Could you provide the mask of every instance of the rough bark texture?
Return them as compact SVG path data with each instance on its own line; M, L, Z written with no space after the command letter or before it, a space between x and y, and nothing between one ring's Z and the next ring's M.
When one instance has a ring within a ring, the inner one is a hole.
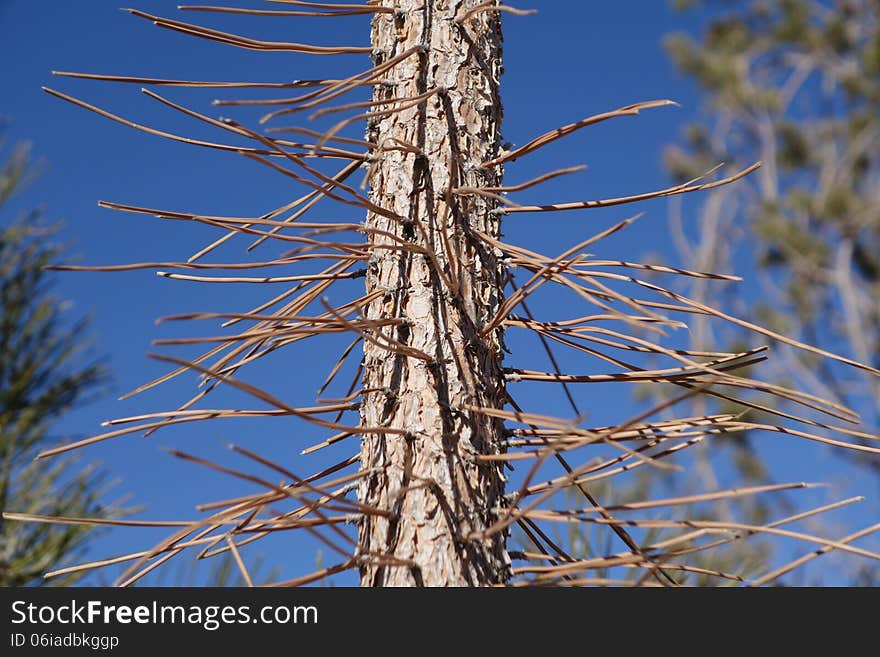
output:
M382 330L384 335L427 354L431 360L399 354L366 341L362 426L403 428L408 434L364 435L361 454L362 467L375 472L360 485L360 500L389 514L365 516L360 527L361 581L366 586L478 586L506 581L509 570L503 531L483 540L468 536L494 523L503 500L504 480L499 462L479 461L474 457L501 451L502 423L466 409L467 405L500 408L505 400L501 328L480 336L480 330L499 310L505 273L498 254L474 237L475 230L499 237L499 217L491 212L496 204L482 197L451 194L454 188L500 185L501 168L481 169L481 164L500 153L500 117L501 31L498 11L480 11L460 23L456 22L477 0L387 0L383 4L400 10L395 14L377 14L372 25L372 42L377 65L417 45L425 48L384 74L374 92L374 100L404 99L440 89L418 106L373 119L367 131L370 141L387 146L403 143L415 146L421 152L381 151L370 173L371 202L394 212L400 219L369 213L366 226L395 234L400 240L429 248L434 257L399 249L375 249L367 277L367 292L382 290L385 294L366 308L369 319L404 318L406 323ZM388 555L408 567L373 559L368 555ZM373 243L395 245L395 240L374 233ZM380 111L403 105L405 101L375 108Z

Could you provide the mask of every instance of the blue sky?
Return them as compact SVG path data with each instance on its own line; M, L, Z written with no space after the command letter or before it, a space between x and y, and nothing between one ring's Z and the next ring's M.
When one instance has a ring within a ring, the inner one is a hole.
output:
M368 64L365 57L317 58L293 54L248 52L166 31L118 10L116 1L34 3L27 0L0 0L0 76L3 92L0 114L10 121L6 140L28 140L47 167L40 180L14 200L13 210L42 205L48 217L66 222L62 235L81 264L102 264L185 259L217 235L203 227L98 209L98 199L211 214L253 216L291 200L289 182L238 156L189 147L134 131L49 96L39 88L44 84L147 125L205 139L223 136L164 107L139 92L138 86L52 78L51 69L193 79L284 81L354 72ZM589 129L509 168L507 181L518 182L563 165L588 164L588 171L545 185L523 201L560 201L617 196L660 188L669 183L661 168L662 148L678 139L681 126L698 112L695 89L674 71L659 42L671 30L696 30L698 17L677 15L661 0L621 2L535 2L537 17L505 17L504 136L515 144L579 118L641 100L672 97L683 107L661 109ZM58 429L63 436L81 437L100 432L99 422L110 418L173 407L192 395L192 377L122 403L113 399L165 371L166 367L145 357L154 339L216 332L216 326L154 325L155 317L198 310L233 311L254 306L269 295L263 288L200 285L162 279L148 270L118 274L67 273L56 277L58 294L74 302L73 314L92 312L96 352L105 355L114 375L113 394L71 414ZM115 491L149 507L141 516L157 519L189 519L194 503L243 494L249 486L172 458L161 448L173 447L232 463L223 446L230 440L284 461L301 475L352 452L353 444L312 461L304 461L298 450L321 439L317 430L256 421L195 426L166 431L147 439L129 437L103 443L82 452L83 459L98 459L121 480ZM667 231L667 203L659 201L631 209L561 215L513 215L504 226L507 240L552 254L640 209L648 213L630 232L607 241L606 257L635 260L648 251L674 257ZM369 39L363 19L287 19L183 15L168 0L140 0L133 5L145 11L267 39L362 45ZM804 495L804 506L856 493L876 493L876 486L814 450L772 436L765 448L779 480L821 479L836 482L832 491ZM299 403L307 403L333 361L334 346L294 350L242 376ZM313 543L278 540L259 549L290 577L315 565ZM581 395L595 425L635 411L624 387ZM212 97L235 97L236 91L157 88L159 94L207 113L249 120L256 114L211 107ZM163 534L137 529L108 531L93 550L96 558L145 548ZM837 517L842 528L861 526L877 511L876 503ZM557 391L534 391L542 411L569 414ZM233 260L242 247L219 251L216 260ZM193 351L165 349L176 356L194 355ZM689 200L684 203L685 214L699 206ZM280 252L269 244L262 257Z

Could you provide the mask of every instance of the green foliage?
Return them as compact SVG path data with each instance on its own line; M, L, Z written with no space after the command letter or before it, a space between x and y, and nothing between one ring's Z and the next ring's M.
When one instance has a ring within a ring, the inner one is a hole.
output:
M785 170L793 170L807 165L810 157L810 149L807 137L796 124L785 122L778 125L779 143L779 166Z
M50 293L48 276L43 267L57 259L61 248L53 242L54 229L40 226L39 213L35 211L0 228L0 410L0 509L28 514L104 518L118 514L118 509L101 504L106 481L95 466L77 467L72 459L33 461L37 451L58 441L51 429L66 412L98 390L107 375L103 365L86 361L84 336L88 320L69 321L64 303ZM87 539L91 537L88 526L29 523L0 520L0 586L22 586L39 584L43 573L82 553ZM15 148L0 170L0 207L33 176L35 170L26 145ZM56 585L70 584L76 577L62 577L52 583Z

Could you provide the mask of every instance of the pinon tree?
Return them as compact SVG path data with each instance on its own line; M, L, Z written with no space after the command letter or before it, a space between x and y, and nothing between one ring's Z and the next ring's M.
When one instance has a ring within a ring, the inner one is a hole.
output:
M103 208L202 224L221 235L185 261L65 268L97 270L152 268L175 280L286 285L284 291L249 307L173 316L174 320L217 321L244 328L206 337L163 340L163 344L214 344L193 358L155 355L174 369L136 392L188 373L198 373L202 389L178 408L116 420L122 427L42 454L44 458L126 434L147 433L195 421L267 416L326 435L304 453L336 450L360 441L344 458L304 477L299 462L280 462L238 444L232 449L264 472L254 472L175 450L174 455L261 487L262 491L205 504L200 515L148 550L57 570L52 575L129 561L118 582L128 585L187 549L203 557L232 553L246 581L251 581L242 547L269 535L311 534L340 560L283 584L305 584L354 568L366 586L430 586L562 583L680 584L694 573L740 582L741 575L689 565L689 555L718 550L761 533L812 543L808 560L833 549L878 559L846 538L837 542L785 526L853 501L818 507L760 525L703 517L700 506L710 501L805 487L802 483L763 485L607 506L591 492L595 485L643 468L674 470L689 447L722 434L763 429L876 455L878 448L860 444L856 414L839 404L744 376L740 371L766 359L767 346L734 352L694 351L665 335L692 316L710 316L877 375L877 370L753 325L669 290L652 279L664 275L730 280L733 276L647 265L585 253L634 222L631 216L552 256L503 240L502 224L514 215L583 211L716 188L744 177L759 166L751 165L725 178L709 180L715 170L670 188L617 198L524 204L509 197L582 168L565 166L528 181L502 182L505 167L585 127L670 104L667 100L643 102L582 118L508 149L501 136L501 14L530 14L487 0L388 0L349 4L279 0L272 9L184 6L184 11L308 18L360 15L372 21L369 46L329 46L261 40L184 21L128 10L162 28L244 49L373 58L346 76L285 83L192 81L64 72L63 76L146 85L278 90L273 98L219 99L223 106L269 106L259 125L210 116L146 88L149 97L226 135L223 141L198 140L137 124L70 95L46 89L59 98L151 135L244 156L304 188L302 196L251 217L220 216L102 201ZM580 410L562 419L534 411L515 392L521 381L554 385L577 406L572 389L602 382L647 383L676 389L673 398L608 426L586 426ZM270 392L247 380L254 363L343 333L351 337L308 406L292 391ZM747 422L731 412L682 417L668 414L692 395L711 395L748 409L760 393L774 394L844 423L832 439L792 413L776 413L774 421ZM552 525L580 522L607 533L616 544L606 553L572 557L555 541ZM272 259L210 262L211 253L243 237L281 250ZM524 368L504 346L507 330L529 334L547 359L546 371ZM236 390L260 403L256 408L201 408L200 403L220 388ZM568 298L546 316L536 317L528 303L554 287ZM325 121L342 112L346 117L323 128L281 123L302 117ZM252 275L217 275L223 270L254 270ZM645 365L653 356L666 361L660 368ZM558 506L571 490L577 503Z

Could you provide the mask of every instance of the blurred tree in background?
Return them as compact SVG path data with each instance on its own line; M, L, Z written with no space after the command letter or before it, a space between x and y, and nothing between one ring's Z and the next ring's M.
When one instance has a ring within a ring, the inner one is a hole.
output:
M118 515L120 509L101 504L107 482L95 466L78 467L72 459L33 461L36 452L62 439L51 430L64 413L99 390L107 375L105 368L85 355L87 319L70 322L65 304L49 292L50 275L42 268L56 259L63 249L54 241L54 229L42 224L38 209L12 220L4 217L0 229L0 508L31 514L101 518ZM43 573L81 555L92 534L89 526L10 522L0 519L0 587L42 584ZM33 178L37 171L26 143L12 148L0 166L0 210L4 209L11 197ZM76 577L62 577L52 581L53 585L71 584Z
M688 179L708 163L763 160L765 164L747 184L708 196L699 215L700 234L697 241L678 240L682 253L690 261L712 258L717 266L748 252L762 282L761 301L745 311L791 336L826 346L867 364L880 364L880 3L875 0L752 0L719 3L727 9L711 18L699 42L686 35L669 36L666 44L678 68L697 84L707 104L704 119L687 127L688 148L667 150L667 167L676 178ZM861 412L866 426L877 426L880 398L879 382L792 350L787 350L782 365L788 376ZM717 5L710 1L689 0L678 5ZM878 468L878 461L859 459Z
M700 34L672 34L664 43L677 69L695 84L701 103L698 119L684 128L684 145L667 148L664 165L677 183L692 179L722 162L737 166L761 160L765 165L738 186L718 188L687 207L680 198L671 200L671 235L683 267L699 270L748 272L749 284L690 279L678 290L688 297L799 340L875 366L880 364L880 1L872 0L673 0L673 6L697 19ZM775 466L748 432L727 435L695 448L685 476L671 477L645 469L631 485L595 491L609 503L622 504L647 497L647 490L665 489L667 494L682 495L735 482L768 484ZM866 431L875 433L880 423L880 384L859 371L782 344L772 344L774 355L763 367L763 378L835 401L859 412ZM748 578L767 570L774 557L774 542L760 539L734 544L725 550L693 555L689 563L694 569L721 570ZM791 511L784 496L753 497L717 502L704 515L760 524ZM687 321L693 349L724 346L737 351L758 345L761 337L696 315ZM573 526L561 540L576 559L607 552L610 546L597 543L599 538ZM728 411L760 422L763 414L756 410L700 396L692 401L694 415ZM858 563L841 576L855 585L876 585L880 578L876 564ZM879 475L880 461L855 452L834 451ZM718 578L691 573L688 584L718 585ZM766 395L752 400L784 412L779 399ZM802 571L782 583L815 583ZM641 390L645 394L656 394L654 387Z
M677 68L695 83L703 103L700 118L685 129L685 147L670 147L666 153L666 168L676 180L689 180L715 164L763 161L765 165L743 184L711 192L695 207L672 202L672 234L685 267L718 271L754 271L755 289L730 284L727 297L718 283L695 280L683 291L693 298L794 338L876 366L880 361L880 3L876 0L676 0L678 9L701 13L704 20L700 35L674 34L665 43ZM859 412L868 431L876 431L880 418L880 384L858 371L776 343L764 376L839 402ZM733 463L745 481L766 482L770 465L753 446L748 433L725 438L726 450L699 451L693 478L707 486L722 478L719 458ZM728 326L724 335L707 319L695 318L689 325L696 349L723 344L754 346L755 338ZM726 514L741 514L757 522L780 508L752 499L727 505ZM768 545L758 542L737 548L751 551L730 556L746 572L769 557ZM840 452L880 474L879 460ZM851 576L860 583L875 581L876 574L861 571ZM700 399L694 412L705 413L707 400ZM683 216L694 219L693 228L686 227Z

